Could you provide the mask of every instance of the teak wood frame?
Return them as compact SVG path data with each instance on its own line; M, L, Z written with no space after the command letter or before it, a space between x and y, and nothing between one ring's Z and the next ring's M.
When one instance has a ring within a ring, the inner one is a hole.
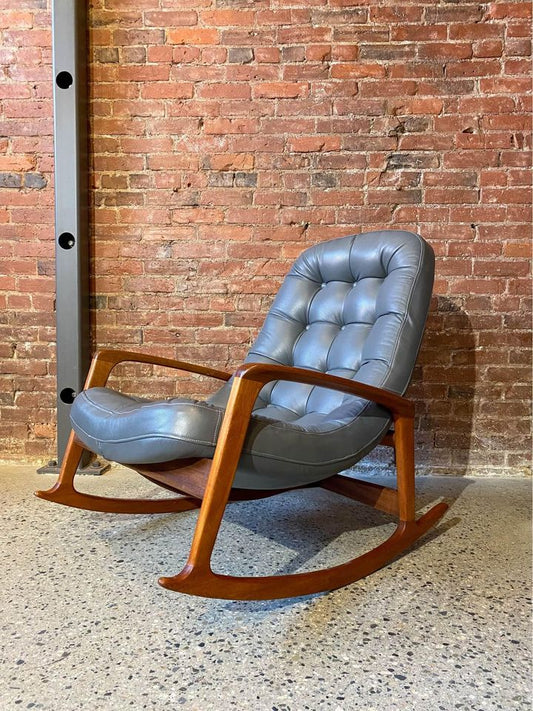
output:
M403 552L432 527L448 509L447 503L438 503L417 520L415 510L414 430L414 406L409 400L394 393L354 381L304 369L260 363L248 363L236 371L213 459L178 461L161 465L129 465L151 481L182 494L178 497L163 499L129 499L102 497L81 493L74 488L74 479L80 459L87 450L71 433L57 483L49 490L35 492L38 497L66 505L90 510L119 513L166 513L201 508L187 563L179 575L159 578L160 585L172 590L208 597L232 599L272 599L298 596L334 589L355 581L382 567ZM397 473L397 490L337 474L315 484L398 517L397 528L387 540L368 552L340 565L310 572L275 576L238 577L215 573L211 568L211 556L227 503L232 500L254 499L273 495L281 492L234 489L232 485L254 404L261 387L273 380L293 381L329 388L365 398L381 405L392 413L395 429L380 442L394 447ZM102 350L94 357L84 388L105 386L112 369L119 363L127 361L170 367L227 381L232 376L225 372L184 362L126 351Z

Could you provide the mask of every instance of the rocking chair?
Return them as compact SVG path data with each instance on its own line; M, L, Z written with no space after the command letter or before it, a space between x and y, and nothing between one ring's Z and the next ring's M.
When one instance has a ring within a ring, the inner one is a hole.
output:
M417 520L415 512L414 405L404 397L421 342L433 285L434 257L431 247L417 235L400 231L376 231L320 243L302 253L283 282L257 338L243 364L233 375L213 368L138 353L104 350L95 355L84 390L75 399L71 411L72 431L57 483L50 490L35 492L40 498L84 509L118 513L166 513L201 508L188 560L180 574L158 580L167 589L203 596L233 599L271 599L304 595L341 587L361 578L390 562L431 528L447 510L446 503L438 503ZM257 499L308 486L319 486L398 517L396 530L384 543L344 564L320 570L285 575L242 577L218 574L211 569L211 557L227 501ZM203 401L174 398L163 400L132 397L105 387L112 368L124 361L154 364L196 373L226 381L214 395ZM164 499L129 499L101 497L78 492L73 480L84 450L130 467L157 484L181 495ZM379 444L394 447L398 488L391 488L341 474Z

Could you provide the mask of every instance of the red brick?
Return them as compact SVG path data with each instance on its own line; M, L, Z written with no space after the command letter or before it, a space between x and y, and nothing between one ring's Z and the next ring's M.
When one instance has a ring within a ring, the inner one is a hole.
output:
M224 135L231 134L254 134L258 133L259 123L257 119L238 118L215 118L206 120L203 127L206 134Z
M164 10L162 11L148 11L144 13L144 18L145 22L148 27L153 26L165 28L180 26L196 25L198 18L196 10Z
M491 97L481 96L479 97L470 97L459 100L459 110L466 113L478 115L512 113L515 107L513 99L509 97Z
M170 67L166 66L161 66L156 64L152 65L134 65L123 66L118 68L118 80L127 82L130 81L142 82L163 81L168 81L170 76Z
M178 83L174 82L158 81L157 83L144 85L141 90L141 97L144 99L185 99L192 98L194 94L194 85L189 82Z
M302 25L300 26L296 25L289 28L280 28L278 32L278 40L280 44L310 44L323 43L329 41L332 36L332 30L330 26L318 27L314 27Z
M341 141L339 136L308 136L304 137L292 138L289 142L289 149L294 152L301 152L305 153L309 152L336 151L340 149Z
M309 62L324 62L331 59L332 46L330 44L326 44L322 45L319 44L315 45L310 45L306 48L305 53L306 60Z
M530 271L530 266L526 260L519 261L503 260L494 261L478 260L474 266L474 274L481 276L508 276L512 277L527 276Z
M211 11L201 11L201 19L203 24L213 27L236 26L250 26L254 24L255 18L255 12L251 10L235 9L222 9Z
M419 59L427 61L435 60L466 59L471 59L473 52L471 43L461 42L430 42L419 47L418 55Z
M264 82L256 85L253 87L252 94L254 98L269 98L273 99L280 98L294 98L307 96L308 86L306 83L283 82L274 82L268 83Z
M502 38L504 33L502 25L495 23L452 23L449 29L449 38L452 40L464 39L473 40Z
M257 47L254 51L255 60L259 63L278 63L280 59L280 52L279 48L275 47Z
M167 41L172 44L189 45L210 45L217 44L219 40L219 33L218 29L212 28L203 28L198 27L194 28L182 28L174 30L171 29L167 31Z
M522 0L517 2L496 2L490 3L487 16L492 19L506 19L514 17L525 18L530 18L532 14L531 4Z
M480 87L484 94L519 94L526 93L530 90L531 84L529 78L507 77L493 77L489 79L480 79Z
M391 31L391 39L394 41L417 41L446 40L448 32L448 27L444 24L436 24L422 25L418 23L417 24L392 26Z
M237 83L232 83L226 82L224 83L212 83L206 84L198 90L198 96L201 98L216 98L239 99L249 99L251 95L251 89L249 85L243 82Z
M342 64L334 64L331 69L331 75L333 79L365 78L374 77L372 78L384 77L386 74L386 69L382 64L374 63L358 63Z
M416 5L399 4L392 6L370 7L370 21L378 23L416 23L420 22L422 18L423 8Z
M440 204L476 204L479 200L479 191L475 189L443 188L429 188L425 190L425 199L427 203Z
M531 259L532 255L532 248L531 243L521 242L508 242L503 245L503 255L507 257L521 257L527 259Z
M528 188L519 188L515 187L507 189L508 188L490 188L483 188L481 193L483 202L502 204L502 202L513 204L517 203L521 205L528 204L531 200L531 190Z
M481 40L473 44L473 53L474 57L501 57L503 52L503 42L500 40Z
M209 156L206 160L206 167L219 171L241 170L248 171L254 168L254 155L245 153L237 154L224 153Z
M124 46L127 52L132 46L137 45L163 44L164 40L164 30L160 29L124 29L120 28L114 30L113 33L111 46Z
M434 98L430 98L426 99L422 98L415 98L405 101L389 102L389 107L390 113L400 116L403 115L441 114L444 104L443 100Z
M499 61L480 61L473 60L469 63L461 62L449 62L446 67L446 74L448 78L467 77L474 77L478 76L482 77L498 73L500 69L500 65Z
M198 47L182 46L172 48L172 62L179 64L191 64L198 60L201 55L201 51ZM150 56L150 48L149 49L149 58Z

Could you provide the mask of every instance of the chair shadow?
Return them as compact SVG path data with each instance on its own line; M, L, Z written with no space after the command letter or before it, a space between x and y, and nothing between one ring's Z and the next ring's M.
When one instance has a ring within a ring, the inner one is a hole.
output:
M474 416L474 403L476 395L476 337L471 321L465 309L465 297L448 297L439 295L433 298L424 338L408 396L412 394L415 400L418 414L417 445L417 464L420 472L427 473L445 472L457 476L467 476L470 470L471 450L475 443L473 432Z
M242 502L229 506L226 510L218 546L225 552L214 558L216 572L240 574L231 568L237 556L231 554L232 542L224 529L224 525L232 525L232 535L235 536L235 527L242 529L247 542L246 557L257 560L257 554L262 555L261 563L268 561L269 569L262 569L254 573L262 575L274 574L279 575L294 573L343 563L375 547L388 538L396 527L397 518L336 494L317 488L290 492L258 502ZM442 497L436 491L421 491L417 497L417 509L421 512L439 499L447 502L450 508L470 482L462 479L460 489L451 496ZM413 544L413 549L457 524L457 518L441 522L421 539ZM291 560L277 561L277 549L284 552L283 559L290 550ZM395 486L390 477L380 477L378 482L390 486ZM216 568L217 564L223 564L223 571ZM258 552L254 556L251 549L256 547ZM269 542L265 551L265 541Z
M284 575L341 564L379 545L393 532L398 519L338 495L317 488L280 495L268 500L268 506L261 512L259 505L265 506L266 502L240 503L227 508L224 520L233 527L243 528L256 539L257 552L247 549L246 559L256 557L261 550L264 564L268 564L268 569L254 570L254 574L265 575ZM327 592L294 598L264 601L233 601L224 604L234 609L265 611L265 605L270 610L291 607L308 598L318 598L328 593ZM470 484L469 480L462 479L455 482L455 492L444 497L436 495L434 491L424 491L417 496L418 512L435 503L437 499L443 500L452 508L453 504ZM448 515L404 552L401 557L438 538L459 523L462 519ZM227 542L223 533L219 543L219 556L213 560L221 565L221 569L214 565L216 572L247 575L251 572L235 570L235 557L229 554ZM283 547L296 554L281 565L276 565L276 555L271 552L277 547ZM379 477L380 483L391 485L391 477ZM362 536L363 540L354 545L354 536ZM348 538L343 544L337 545L342 537Z
M442 474L466 477L471 471L471 450L483 447L474 434L474 404L476 396L476 336L470 319L465 309L465 297L449 297L437 295L432 300L424 337L411 382L406 394L416 405L416 462L418 474ZM394 464L391 449L377 446L365 459L365 469L372 473L372 467L381 472L394 473Z
M261 500L235 502L227 506L213 556L213 569L218 573L233 575L282 575L339 565L377 546L392 534L396 524L396 518L332 492L317 487L289 492ZM157 573L176 574L185 562L196 523L197 512L192 511L179 514L113 516L113 526L102 529L102 536L121 558L140 542L143 549L155 551L172 548L173 554L165 563L166 570L156 570ZM419 477L417 496L417 516L439 500L444 500L453 511L453 504L473 482L468 479L453 477ZM328 593L320 593L309 596L267 601L231 601L218 604L249 611L262 611L289 607L306 598L317 598ZM434 540L459 523L460 519L449 514L409 548L410 552ZM375 482L388 486L395 486L395 478L388 476L370 477ZM135 564L143 566L143 561L153 560L153 556L137 555ZM152 564L146 566L145 573L155 574Z

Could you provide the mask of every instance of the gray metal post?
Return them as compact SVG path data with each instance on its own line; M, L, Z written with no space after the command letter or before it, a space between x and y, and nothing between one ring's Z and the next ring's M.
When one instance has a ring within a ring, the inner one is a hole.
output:
M88 370L90 355L89 320L89 247L87 91L87 29L85 0L53 0L52 15L53 43L55 198L56 276L56 349L57 371L57 463L53 462L39 471L48 471L61 464L70 431L69 413L74 397L82 388Z

